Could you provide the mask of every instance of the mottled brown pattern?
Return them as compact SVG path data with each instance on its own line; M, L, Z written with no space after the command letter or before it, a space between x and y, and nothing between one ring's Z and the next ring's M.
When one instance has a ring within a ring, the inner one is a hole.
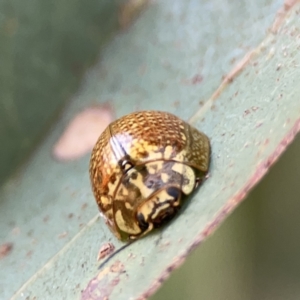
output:
M116 213L113 201L115 201L117 191L122 181L124 170L121 169L122 162L128 166L127 162L137 167L151 161L163 160L168 161L176 161L190 166L194 168L197 174L201 177L208 171L210 147L208 138L202 133L177 117L169 113L156 111L144 111L133 113L125 116L111 123L101 135L98 140L93 150L90 163L90 173L93 191L100 209L110 220L112 214ZM101 195L106 197L101 199ZM114 223L114 219L109 221ZM105 199L105 205L102 203ZM115 227L111 229L115 231ZM139 202L144 200L139 199Z

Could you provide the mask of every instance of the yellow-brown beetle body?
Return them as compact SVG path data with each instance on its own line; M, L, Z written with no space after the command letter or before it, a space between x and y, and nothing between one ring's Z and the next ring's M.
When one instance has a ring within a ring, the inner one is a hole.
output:
M111 123L101 135L93 150L90 163L90 174L94 194L99 207L113 233L121 240L135 239L143 236L154 228L159 227L172 218L177 212L184 197L192 193L208 170L210 155L210 146L208 137L177 117L169 113L156 111L142 111L129 114Z

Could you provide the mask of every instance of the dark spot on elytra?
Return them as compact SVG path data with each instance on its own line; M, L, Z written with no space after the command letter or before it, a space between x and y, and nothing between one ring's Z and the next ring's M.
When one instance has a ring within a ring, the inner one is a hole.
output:
M139 226L143 232L144 231L149 227L149 224L145 221L144 216L143 214L139 213L137 215L137 219Z
M116 175L114 174L110 177L110 181L113 185L115 183L116 179Z
M147 158L149 155L150 154L146 151L142 151L144 152L139 152L138 155L139 156L142 158Z
M175 199L178 199L180 196L180 192L177 188L173 187L169 187L166 191L167 193Z
M150 180L145 182L147 187L147 188L151 189L155 183L153 180Z
M105 185L101 191L101 192L103 195L107 195L109 193L109 189L107 185Z
M134 180L137 179L137 175L138 176L136 172L135 172L131 174L130 178Z
M148 175L144 177L144 184L145 184L147 188L157 190L161 188L164 184L162 180L161 179L161 175L159 174L148 174Z

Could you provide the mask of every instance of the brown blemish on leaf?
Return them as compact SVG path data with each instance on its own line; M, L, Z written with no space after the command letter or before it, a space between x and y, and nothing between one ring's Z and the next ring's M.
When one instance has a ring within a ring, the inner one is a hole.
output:
M26 253L26 258L29 258L29 260L32 256L33 252L34 251L30 250Z
M87 108L76 115L73 119L69 124L62 135L53 148L53 155L57 160L66 161L73 160L77 159L90 152L102 132L108 125L113 119L113 114L111 109L109 105L98 105Z
M262 123L264 122L261 121L257 122L255 127L258 128L262 126L264 124Z
M181 82L182 84L189 85L194 85L202 83L203 79L203 76L201 74L197 74L195 75L190 79L182 79Z
M137 256L132 253L129 253L128 255L128 259L135 259L136 257Z
M114 273L121 272L125 271L124 270L124 265L118 260L110 267L110 271Z
M112 243L105 243L100 249L98 253L97 260L98 261L106 257L114 251L115 247Z
M98 300L108 299L111 294L120 281L122 275L125 275L124 266L120 261L116 261L110 268L106 268L101 271L96 277L91 280L85 290L82 291L81 298L82 300L93 299L100 299Z
M276 68L276 71L279 71L281 69L282 65L283 64L278 64Z
M47 215L43 218L43 222L46 223L48 222L49 218L49 216Z
M0 246L0 260L2 259L11 253L11 252L13 248L13 243L11 243L7 242L9 243L5 243L1 245Z
M69 232L65 231L63 232L57 236L59 237L57 238L61 239L65 238L68 234L68 233Z
M85 210L87 208L88 204L86 202L82 204L81 209L81 210Z
M244 117L248 115L249 113L250 115L250 110L248 109L246 110L245 110L243 115Z
M177 108L180 106L180 100L179 102L178 100L174 102L173 105L176 109Z
M195 75L192 79L192 84L198 84L202 82L203 80L203 76L199 74Z

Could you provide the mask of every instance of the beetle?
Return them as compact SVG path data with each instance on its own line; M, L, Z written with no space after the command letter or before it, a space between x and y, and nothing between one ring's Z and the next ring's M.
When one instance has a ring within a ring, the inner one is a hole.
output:
M210 142L206 135L171 113L159 111L139 111L124 116L111 123L101 134L92 151L90 162L90 176L93 192L101 214L105 219L106 223L118 239L125 241L131 241L142 237L155 228L160 227L173 218L180 208L183 200L197 188L208 171L210 159Z
M108 242L109 243L105 243L100 249L98 253L97 259L98 261L104 258L110 254L114 251L115 247L112 243Z

